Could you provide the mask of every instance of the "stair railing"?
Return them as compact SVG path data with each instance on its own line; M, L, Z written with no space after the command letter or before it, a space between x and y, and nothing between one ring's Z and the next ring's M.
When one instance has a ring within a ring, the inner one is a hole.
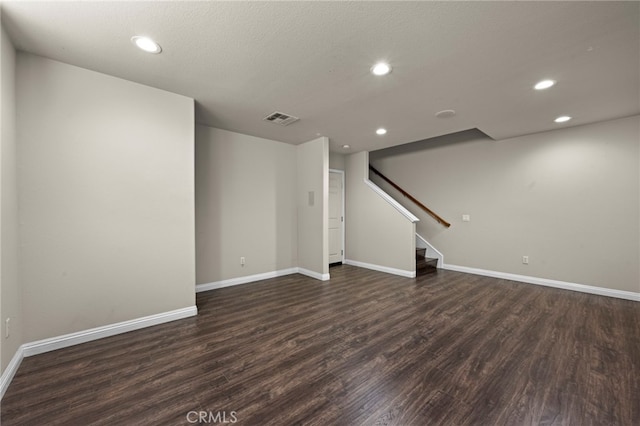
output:
M437 214L427 207L392 181L376 169L373 166L369 165L369 169L374 173L379 176L397 190L404 196L414 203L424 211L432 217L439 223L445 227L448 228L452 225Z

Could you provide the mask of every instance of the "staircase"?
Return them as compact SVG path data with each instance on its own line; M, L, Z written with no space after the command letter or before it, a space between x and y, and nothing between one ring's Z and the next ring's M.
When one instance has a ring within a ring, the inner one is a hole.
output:
M426 258L426 248L416 248L416 276L420 276L429 274L437 272L437 268L438 258Z

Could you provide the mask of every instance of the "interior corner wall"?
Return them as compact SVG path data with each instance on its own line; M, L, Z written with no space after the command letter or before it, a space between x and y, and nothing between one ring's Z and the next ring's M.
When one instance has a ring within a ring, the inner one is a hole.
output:
M345 155L343 154L336 153L330 152L329 157L329 168L332 169L345 171Z
M189 98L30 54L19 53L17 59L17 104L19 232L19 276L23 294L24 341L29 342L188 307L195 306L194 119L194 101Z
M296 159L296 146L224 130L198 125L196 131L196 267L198 284L214 283L220 281L297 267ZM240 262L241 257L246 258L244 267Z
M367 151L350 155L345 158L346 178L346 242L345 259L408 272L415 272L415 224L409 220L378 194L373 191L363 180L368 177L369 158Z
M16 152L17 146L15 127L16 118L15 99L15 50L3 27L0 31L1 46L0 63L1 86L0 91L0 127L1 131L0 152L0 305L0 323L3 331L0 336L0 373L3 372L22 343L22 335L23 323L21 296L18 278L18 210ZM9 337L5 337L7 317L10 319L10 332Z
M405 205L422 220L417 225L418 232L443 253L448 264L555 280L625 291L640 292L640 223L640 154L640 115L627 118L568 128L497 141L477 136L468 140L447 136L375 153L375 167L419 200L453 224L447 230L413 206ZM383 183L378 184L393 195L398 194ZM470 215L470 222L461 222L462 214ZM521 263L524 255L529 256L529 265Z
M297 163L297 197L298 219L298 266L302 268L325 277L329 273L328 260L328 199L329 141L325 136L320 138L307 142L296 147Z

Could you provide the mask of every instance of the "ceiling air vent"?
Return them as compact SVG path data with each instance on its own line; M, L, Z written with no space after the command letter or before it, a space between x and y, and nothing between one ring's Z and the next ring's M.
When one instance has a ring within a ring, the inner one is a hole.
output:
M263 118L263 120L284 126L288 125L299 120L298 117L293 116L276 111Z

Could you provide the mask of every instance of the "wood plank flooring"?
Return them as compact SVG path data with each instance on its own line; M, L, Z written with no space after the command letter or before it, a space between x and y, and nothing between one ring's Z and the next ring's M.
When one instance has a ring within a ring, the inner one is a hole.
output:
M196 425L201 411L204 415L200 424L229 423L250 425L640 425L640 303L578 293L441 270L436 274L408 279L344 265L330 269L332 279L325 283L295 275L197 294L198 316L24 359L1 404L1 425Z

